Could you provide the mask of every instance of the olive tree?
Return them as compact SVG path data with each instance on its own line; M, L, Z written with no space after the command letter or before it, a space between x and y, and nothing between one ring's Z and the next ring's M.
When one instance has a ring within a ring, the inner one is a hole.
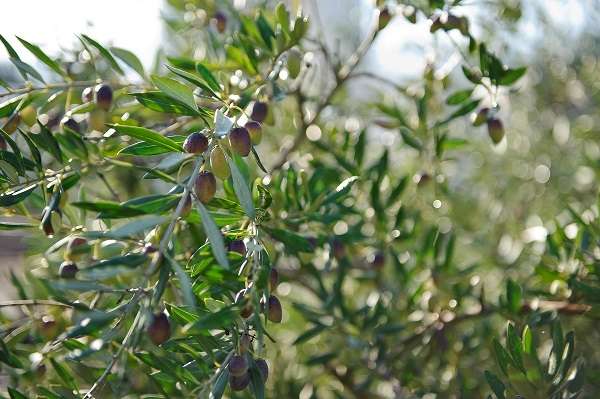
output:
M20 80L1 79L0 204L3 215L1 229L27 233L28 253L26 269L11 276L19 299L0 303L19 312L4 313L0 360L10 398L37 397L304 397L478 397L575 398L584 389L583 361L574 350L575 334L563 331L561 319L589 315L599 297L595 267L599 229L593 210L571 209L569 221L557 224L535 271L519 280L503 277L501 268L484 267L472 259L484 235L466 228L469 200L453 187L446 171L468 156L473 141L490 152L507 145L501 103L525 74L527 68L502 62L502 55L473 35L461 1L378 2L369 12L370 29L347 56L331 48L316 7L309 16L271 1L238 10L230 2L170 0L166 20L172 42L150 74L132 51L106 45L82 33L79 46L54 58L23 37L0 37ZM442 39L461 55L460 64L450 73L434 60L425 67L419 80L407 87L360 67L362 59L392 19L429 28L429 35ZM349 85L357 81L373 83L379 94L362 98ZM373 137L382 129L398 138L390 146ZM39 67L21 59L23 50L36 56ZM481 136L456 134L457 126Z

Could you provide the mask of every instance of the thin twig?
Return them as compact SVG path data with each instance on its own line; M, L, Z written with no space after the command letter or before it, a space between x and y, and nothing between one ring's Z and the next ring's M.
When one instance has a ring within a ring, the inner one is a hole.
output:
M0 301L0 307L23 306L58 306L72 308L73 306L69 304L59 302L51 300L35 299L30 300L18 300Z
M351 77L351 74L364 56L370 47L379 32L377 19L369 34L339 70L336 74L336 84L317 108L313 116L308 121L302 120L297 133L291 145L282 151L280 156L271 169L273 171L280 169L286 162L290 154L298 148L306 139L306 128L317 121L324 109L328 106L332 99L338 92L346 81ZM299 104L301 111L303 107L303 101Z
M139 310L131 326L123 340L121 345L117 351L112 357L111 361L102 374L86 394L85 393L84 399L89 399L93 398L93 392L101 387L113 368L121 354L128 344L128 342L139 322L142 312L143 311Z

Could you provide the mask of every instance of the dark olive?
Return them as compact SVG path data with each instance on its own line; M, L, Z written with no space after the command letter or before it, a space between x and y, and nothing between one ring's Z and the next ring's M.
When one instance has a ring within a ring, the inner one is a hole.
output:
M70 117L66 116L65 116L60 122L62 129L67 128L77 133L81 133L81 129L79 123L74 119Z
M60 265L59 272L59 277L67 279L74 279L79 269L75 263L71 261L65 261Z
M259 145L262 140L262 127L260 123L255 121L248 121L244 126L248 131L251 139L251 143L254 145Z
M487 122L488 117L489 115L490 109L486 107L484 107L479 110L474 116L472 120L473 127L474 126L479 126Z
M385 6L380 10L379 17L378 27L380 31L381 30L385 28L391 20L392 16L388 8L388 7Z
M234 355L230 360L228 367L230 374L234 376L239 377L247 373L248 369L248 363L245 356L239 355Z
M335 238L332 242L332 248L333 256L338 260L343 258L346 254L345 244L339 239Z
M370 263L372 268L377 270L382 269L385 263L385 256L383 252L379 251L374 254L373 255L371 260L370 258Z
M207 203L214 197L216 190L216 180L214 176L211 172L206 171L202 171L198 176L195 185L195 192L199 200L203 203Z
M112 88L108 85L104 84L100 84L95 87L95 98L97 106L103 110L108 111L112 105L113 97L113 92Z
M268 107L267 103L259 101L256 101L253 105L252 111L251 114L251 119L260 123L264 122L267 116L268 112Z
M154 315L152 320L147 329L148 336L155 345L159 345L166 341L170 338L171 332L171 328L169 320L166 314L161 312Z
M188 153L198 154L206 151L208 147L208 140L205 135L197 132L189 134L183 144L183 149Z
M215 23L217 30L219 33L223 33L226 29L227 23L227 16L221 11L217 11L214 16Z
M269 370L267 362L263 359L257 359L256 358L255 363L259 371L264 383L268 378Z
M234 240L229 243L229 251L234 252L236 252L243 256L246 254L246 247L243 240Z
M279 300L275 295L270 295L268 301L267 318L272 322L276 323L280 323L282 320L282 308L281 304Z
M488 133L494 144L500 143L504 137L505 134L503 124L501 120L496 118L490 118L487 122Z
M241 376L235 376L231 374L230 373L229 380L230 386L233 391L241 391L243 390L249 385L250 381L250 377L248 373L246 373Z
M248 156L251 150L251 138L249 133L247 129L243 127L235 127L229 134L229 142L231 149L239 155L243 157Z

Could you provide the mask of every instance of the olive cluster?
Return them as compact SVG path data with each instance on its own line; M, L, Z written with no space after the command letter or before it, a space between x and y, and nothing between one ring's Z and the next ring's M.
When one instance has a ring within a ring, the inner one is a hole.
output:
M87 125L89 130L94 131L102 131L105 129L105 125L107 114L111 107L113 102L113 90L108 84L99 84L93 87L86 87L82 92L81 97L82 103L94 103L95 107L87 114ZM66 115L61 121L61 126L64 130L65 127L77 133L83 133L80 124L73 117Z
M254 105L251 120L247 121L244 126L238 126L231 129L226 138L219 139L213 146L210 152L209 158L210 162L210 171L205 167L198 176L195 183L195 193L198 199L203 203L207 203L214 197L217 187L216 182L216 178L224 180L228 179L231 172L226 157L226 151L228 150L242 157L246 157L250 154L253 145L258 145L262 140L262 127L261 123L266 117L268 110L267 103L257 102ZM209 140L204 134L197 132L189 135L186 139L183 144L184 151L193 154L204 154L209 148Z
M497 144L501 142L505 135L503 124L501 120L495 116L495 110L485 107L479 110L478 112L473 115L472 122L474 126L480 126L485 123L487 126L488 134L494 144Z
M261 298L260 303L261 312L265 313L268 320L274 323L281 323L283 314L281 302L279 300L275 295L271 294L268 297L264 296ZM252 285L249 285L248 287L241 290L236 294L234 301L240 308L240 315L246 319L250 318L254 312L254 308L250 296ZM276 289L279 282L279 273L274 267L270 269L269 280L270 292L274 292Z
M229 373L229 380L230 388L234 391L240 391L245 389L250 384L250 367L255 368L260 373L263 383L267 381L269 370L266 360L260 358L254 359L247 349L240 348L239 354L236 354L231 357L227 366ZM239 340L246 340L251 346L251 339L248 334L244 334Z

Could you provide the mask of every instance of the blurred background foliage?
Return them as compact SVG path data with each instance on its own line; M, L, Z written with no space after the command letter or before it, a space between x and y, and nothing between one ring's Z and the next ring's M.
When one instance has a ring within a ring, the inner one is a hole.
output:
M598 142L598 16L596 2L447 1L365 2L347 0L327 2L309 1L288 3L292 15L301 10L311 21L306 37L293 49L301 56L300 79L290 79L289 50L278 63L265 62L258 71L241 71L239 58L229 56L223 45L241 29L240 15L255 16L258 9L271 18L275 2L238 2L168 0L164 12L167 35L153 67L165 74L165 62L186 70L186 63L202 60L224 84L239 92L254 84L255 76L273 72L260 96L270 99L272 120L264 124L264 141L257 151L270 174L260 180L272 195L264 243L283 281L276 290L285 310L283 324L268 326L276 342L265 346L270 371L266 398L478 398L486 396L540 398L596 397L600 391L597 304L600 300L597 196L600 149ZM527 67L527 74L509 85L477 84L467 78L462 68L481 68L481 42L509 68ZM357 53L373 22L373 10L385 4L394 12L387 28L395 34L375 38L386 42L364 56L347 77L335 72ZM113 168L107 176L114 191L126 199L168 191L169 185L156 180L149 184L127 169ZM74 81L94 81L98 75L115 79L111 66L90 58L79 48L59 55ZM166 382L133 369L100 398L127 392L125 380L137 394L147 394L163 383L169 386L167 397L182 394ZM469 115L496 104L507 136L494 146L484 126L474 127ZM459 29L428 33L442 10L468 18L470 36ZM160 131L178 120L127 104L119 112L132 111L148 127ZM33 232L26 239L29 265L36 266L49 243ZM86 187L94 198L111 198L100 176L87 176ZM57 126L65 110L48 107L48 123ZM394 65L402 71L390 71L382 51L407 62ZM235 284L223 289L215 281L211 297L229 296ZM182 125L175 133L184 135L203 126L200 122ZM227 16L225 35L221 34L216 12ZM17 87L18 76L2 72L0 78ZM256 393L227 393L226 397L253 397ZM299 128L304 134L298 146L291 147ZM265 176L253 162L252 176ZM209 376L215 370L207 365L200 375ZM39 378L30 371L20 381ZM13 323L18 312L2 316ZM114 97L126 96L127 86Z

